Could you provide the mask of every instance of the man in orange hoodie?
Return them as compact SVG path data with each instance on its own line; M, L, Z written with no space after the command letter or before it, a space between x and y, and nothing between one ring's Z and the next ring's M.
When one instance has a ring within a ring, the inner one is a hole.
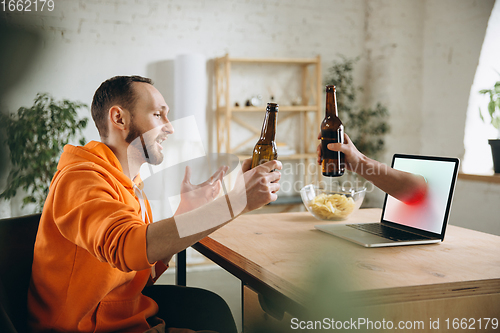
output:
M276 199L282 165L279 161L271 161L249 170L249 159L242 164L242 173L234 189L225 195L218 197L225 168L220 168L209 181L197 186L190 184L188 171L182 185L181 202L175 216L153 223L151 209L142 192L139 170L143 163L160 164L163 159L161 144L174 130L167 117L169 109L162 96L149 79L136 76L119 76L103 82L94 95L91 110L102 142L93 141L82 147L66 146L60 160L46 200L40 223L35 246L32 276L28 298L30 325L34 331L85 332L144 332L150 330L160 331L166 327L157 316L159 310L157 303L143 294L143 289L164 271L170 258L229 222L237 215L256 209ZM195 328L235 332L234 322L217 326L213 323L231 319L215 319L205 327ZM215 305L203 306L204 315L212 317L219 312L229 312ZM158 315L167 321L172 314L171 309ZM228 203L232 206L228 215Z

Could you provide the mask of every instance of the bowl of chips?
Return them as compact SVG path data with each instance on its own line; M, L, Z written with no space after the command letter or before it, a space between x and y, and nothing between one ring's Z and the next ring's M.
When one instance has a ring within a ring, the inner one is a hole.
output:
M354 188L336 187L330 188L311 184L303 187L300 191L301 197L304 204L307 209L313 216L319 220L331 220L335 221L347 219L349 215L358 210L362 203L366 193L366 188Z

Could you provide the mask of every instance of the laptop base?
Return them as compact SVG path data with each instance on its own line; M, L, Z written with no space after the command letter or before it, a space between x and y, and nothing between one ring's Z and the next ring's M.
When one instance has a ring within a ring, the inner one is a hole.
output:
M366 247L384 247L393 246L414 245L438 243L441 242L441 239L409 240L411 241L395 241L373 234L360 230L349 227L344 224L326 224L324 225L315 225L315 228L321 231L338 237Z

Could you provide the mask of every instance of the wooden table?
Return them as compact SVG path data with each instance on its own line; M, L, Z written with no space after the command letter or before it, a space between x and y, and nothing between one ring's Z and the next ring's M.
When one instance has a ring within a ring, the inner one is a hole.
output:
M356 309L363 308L361 315L371 315L395 321L423 321L425 329L420 331L430 330L433 320L439 319L440 331L446 330L446 326L453 331L453 318L467 318L469 326L478 329L478 318L500 318L500 237L454 226L448 226L444 242L437 244L380 248L366 248L315 230L313 225L325 223L313 218L309 213L251 214L240 217L193 246L197 250L242 280L244 287L244 330L250 332L255 325L252 321L267 321L272 325L270 317L255 306L258 299L262 308L275 317L281 319L284 311L290 313L281 325L290 331L290 318L303 315L310 307L336 304L321 302L333 295L341 302L356 300ZM352 215L348 222L368 222L379 221L381 209L363 209ZM481 332L485 332L483 319ZM476 320L473 327L472 319Z

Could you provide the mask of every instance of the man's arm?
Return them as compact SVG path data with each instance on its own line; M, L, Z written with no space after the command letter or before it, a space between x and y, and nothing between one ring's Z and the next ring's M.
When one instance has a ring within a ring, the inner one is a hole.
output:
M385 192L399 200L408 203L412 203L417 202L424 198L427 191L427 184L425 180L422 176L409 173L392 168L385 164L369 158L360 152L354 145L346 133L344 136L344 143L332 143L327 146L329 150L339 151L345 154L346 169L357 173ZM321 164L321 145L317 147L318 153L318 163Z
M281 175L279 171L269 172L273 170L281 170L282 166L279 161L270 161L248 171L251 160L246 160L242 167L243 174L241 174L234 189L227 194L207 204L183 214L162 220L149 225L146 233L147 247L147 256L150 263L166 259L194 244L229 222L239 215L258 208L277 199L276 193L280 187L278 181Z

